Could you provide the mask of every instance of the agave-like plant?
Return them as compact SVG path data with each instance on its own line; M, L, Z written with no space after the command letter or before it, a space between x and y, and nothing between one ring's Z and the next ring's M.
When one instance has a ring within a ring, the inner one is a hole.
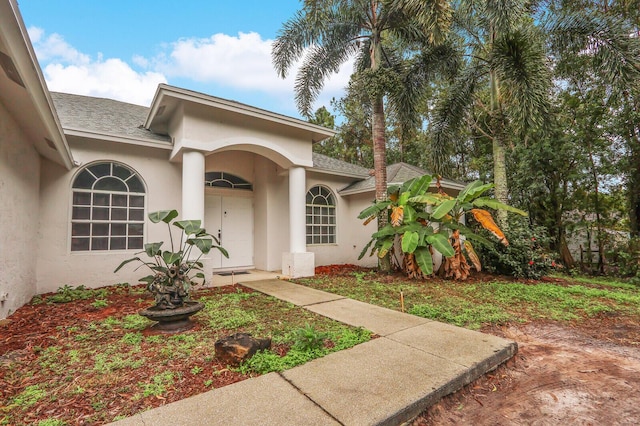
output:
M164 222L168 226L171 250L162 251L163 242L148 243L144 245L144 251L135 254L145 253L150 260L144 260L138 256L124 261L116 268L114 272L118 271L127 264L133 262L141 262L140 267L146 266L151 270L152 274L140 278L139 281L147 283L147 288L155 297L156 307L160 309L174 309L183 305L184 301L188 299L191 286L197 284L197 279L202 279L201 284L205 283L206 277L202 271L203 265L200 260L203 255L207 254L214 248L220 251L224 256L228 257L227 251L219 245L219 240L202 228L200 220L189 220L173 221L179 214L177 210L164 210L151 213L147 216L151 222L156 223ZM179 245L175 245L171 231L171 225L181 229L182 233ZM189 275L196 270L193 276Z
M468 185L455 197L445 194L440 187L440 180L436 178L436 192L428 192L434 177L429 174L405 182L402 186L389 187L389 200L376 203L362 211L358 217L365 220L365 224L376 218L379 212L388 210L390 219L387 225L372 235L372 239L360 253L360 260L373 244L371 255L377 252L379 256L384 256L393 249L398 241L402 252L402 264L395 258L395 262L410 278L422 278L433 274L433 258L434 250L442 254L444 260L441 267L445 277L463 280L468 277L470 270L469 259L476 270L481 271L481 265L471 241L492 245L490 241L475 233L462 223L467 214L471 214L480 225L491 232L502 244L509 245L505 235L495 223L491 214L486 208L506 210L526 216L525 212L497 201L489 197L483 196L493 185L475 181Z

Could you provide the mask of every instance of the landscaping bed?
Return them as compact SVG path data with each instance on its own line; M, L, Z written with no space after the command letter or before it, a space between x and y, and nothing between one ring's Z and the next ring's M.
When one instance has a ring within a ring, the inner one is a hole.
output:
M241 286L230 286L192 291L192 299L205 303L205 308L192 318L195 324L194 329L174 335L162 334L150 328L151 322L136 313L153 304L152 297L140 286L119 285L95 290L61 288L58 293L39 296L0 323L0 425L48 425L104 424L146 410L271 371L286 369L331 352L347 348L369 339L372 335L364 330L350 327ZM269 337L273 339L272 349L258 354L248 362L235 369L222 364L215 358L214 341L237 332L246 332L258 337Z

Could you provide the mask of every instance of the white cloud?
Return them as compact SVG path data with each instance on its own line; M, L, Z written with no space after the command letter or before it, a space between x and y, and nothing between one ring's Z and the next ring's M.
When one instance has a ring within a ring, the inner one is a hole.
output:
M109 98L147 106L149 105L159 83L166 83L167 79L163 74L150 71L138 72L121 59L117 58L104 59L101 53L94 60L88 55L80 52L65 41L63 37L58 34L46 35L44 31L33 26L28 31L38 58L43 67L43 72L49 89L54 91Z
M31 26L29 33L50 90L94 96L106 97L148 106L159 83L166 83L168 79L192 80L201 86L208 84L235 90L242 93L232 97L251 104L252 94L263 100L268 97L269 105L254 105L264 108L285 110L294 115L294 84L299 64L293 67L284 81L276 74L271 61L272 40L263 40L258 33L240 33L234 36L219 33L207 38L184 38L171 43L155 47L162 49L160 54L154 57L134 56L129 64L122 58L103 58L101 53L96 53L94 57L79 51L68 43L58 34L47 35L44 30ZM354 65L351 60L341 68L340 72L330 77L325 83L324 89L315 104L316 108L322 105L329 106L331 97L341 97ZM215 96L219 94L213 89L204 91Z
M272 40L263 40L259 34L253 33L239 33L237 37L219 33L204 39L189 38L179 40L170 45L168 52L155 58L154 62L156 69L171 77L187 78L206 83L213 83L246 91L258 92L274 96L280 102L286 101L291 103L294 95L293 87L299 64L297 64L290 70L286 79L281 79L272 66L271 55ZM340 97L349 80L353 65L351 61L342 66L340 72L328 78L316 105L327 104L332 97Z

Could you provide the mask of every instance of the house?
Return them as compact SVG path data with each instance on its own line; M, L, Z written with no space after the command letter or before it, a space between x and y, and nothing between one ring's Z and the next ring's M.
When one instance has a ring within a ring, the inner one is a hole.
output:
M51 292L63 285L97 287L120 282L137 282L140 272L125 268L114 275L115 267L149 242L167 240L166 228L146 221L148 212L176 208L184 219L200 219L209 232L219 237L222 245L229 251L229 259L213 252L204 260L206 272L254 268L296 277L314 275L314 266L338 263L375 264L376 258L356 259L374 230L374 224L364 228L356 215L374 200L374 185L368 169L311 152L313 144L335 134L332 130L251 106L164 84L160 85L149 108L108 99L50 92L47 88L15 0L0 0L0 233L0 318L6 317L37 293ZM389 166L390 182L400 182L425 172L412 166L401 164ZM460 190L463 185L445 180L452 190Z

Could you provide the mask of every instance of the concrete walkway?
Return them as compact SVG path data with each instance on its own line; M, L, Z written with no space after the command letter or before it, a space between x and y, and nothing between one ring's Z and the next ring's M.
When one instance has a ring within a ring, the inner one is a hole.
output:
M118 426L165 425L397 425L411 419L446 395L454 392L512 357L518 350L515 342L364 303L285 281L272 279L243 283L248 287L350 325L363 327L381 336L353 348L335 353L281 373L272 373L217 389L148 411L113 424Z

